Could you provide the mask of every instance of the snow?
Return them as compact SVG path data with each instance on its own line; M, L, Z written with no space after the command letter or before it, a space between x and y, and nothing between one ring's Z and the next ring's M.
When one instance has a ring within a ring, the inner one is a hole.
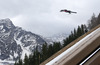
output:
M0 51L0 56L1 54L1 49Z
M5 65L1 63L0 63L0 65Z
M21 58L24 59L25 55L26 53L28 57L31 53L30 51L25 48L21 46L22 50L23 50Z
M2 19L1 18L0 23L6 23L7 27L7 28L11 28L12 24L11 26L12 23L10 19L8 18L4 19Z
M12 58L13 60L13 56L11 55L9 55L11 60Z
M18 54L14 52L14 57L17 58Z
M4 29L3 28L3 25L0 25L0 30Z
M71 51L75 48L82 42L87 40L88 38L89 37L94 35L92 34L96 34L97 31L100 31L100 28L97 29L91 33L89 34L78 42L71 47L69 48L65 51L52 60L45 65L52 65L59 60L64 56L69 53L71 52L69 51Z
M14 38L17 44L21 46L22 52L21 59L24 59L26 53L27 57L28 56L31 54L31 51L23 46L21 40L21 38L20 38L17 40Z
M39 36L34 34L33 36L33 33L25 31L24 29L23 31L21 27L17 27L13 25L12 21L9 19L3 19L1 20L0 21L0 34L1 32L0 37L0 42L4 43L6 45L1 44L3 45L0 45L0 47L5 46L6 49L5 50L4 52L8 51L10 53L6 55L8 55L8 58L5 59L10 61L14 59L14 60L18 58L19 56L20 55L21 55L21 59L24 59L26 53L28 57L32 52L30 51L34 50L34 46L35 47L37 43L37 37ZM13 49L14 48L9 46L11 45L7 44L6 44L5 40L6 41L11 43L16 46L13 46L17 48ZM2 62L0 61L0 65L1 65L1 63L6 61L2 60ZM9 38L12 37L10 41L9 41L8 37ZM9 28L6 30L5 27ZM8 48L6 48L6 47L10 47L10 49ZM1 54L1 49L0 51L0 56ZM11 48L13 50L10 50ZM16 45L17 42L17 47ZM14 40L13 38L14 36Z
M5 34L6 33L1 34L0 36L2 36L2 38L7 39L11 32L10 30L9 32Z
M3 33L7 30L3 29L2 32Z
M36 43L36 38L29 35L25 35L26 40L25 41L25 42L29 41L33 41L31 42Z
M15 61L4 60L0 60L0 65L10 65L15 63Z

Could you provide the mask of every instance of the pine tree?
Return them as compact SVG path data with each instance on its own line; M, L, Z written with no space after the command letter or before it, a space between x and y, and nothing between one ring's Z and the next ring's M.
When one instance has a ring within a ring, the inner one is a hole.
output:
M77 36L79 37L81 34L81 29L79 25L77 31Z
M29 65L34 65L34 58L32 54L30 54L29 57Z
M74 41L77 37L77 33L75 27L74 30Z
M84 29L84 25L82 23L81 28L81 34L83 35L85 33Z
M67 38L63 40L63 44L64 42L63 47L64 47L79 37L84 34L88 31L86 25L81 24L83 25L79 26L78 27L77 29L78 30L74 29L74 33L72 30L71 33Z
M54 54L54 52L52 44L51 43L48 47L48 57L49 57Z
M100 12L97 18L96 23L98 26L100 23Z
M97 21L97 16L96 18L94 12L91 18L88 22L88 28L91 29L95 27L96 25L97 27L96 19Z
M38 51L38 47L37 45L35 52L34 51L34 56L35 60L34 58L34 63L35 65L39 65L40 63L40 52Z
M47 47L47 43L45 43L44 45L43 43L42 50L42 56L43 56L42 60L46 60L47 59L47 55L48 53L47 52L48 48Z
M23 65L22 59L19 59L18 63L16 64L19 65Z
M29 60L27 55L25 53L24 64L25 65L29 65Z
M16 61L14 65L18 65Z
M73 32L72 30L71 33L67 38L62 41L64 42L63 46L62 46L60 42L54 42L53 44L47 45L47 43L46 43L42 45L42 49L39 53L38 48L38 46L36 46L35 51L34 50L33 54L29 55L29 58L25 53L25 57L23 61L24 61L23 63L21 59L20 58L17 64L16 61L14 65L38 65L42 62L44 61L55 53L57 52L63 47L64 47L70 43L74 40L77 39L77 38L87 32L84 31L87 29L86 25L81 24L83 25L79 26L78 27L76 30L75 28Z

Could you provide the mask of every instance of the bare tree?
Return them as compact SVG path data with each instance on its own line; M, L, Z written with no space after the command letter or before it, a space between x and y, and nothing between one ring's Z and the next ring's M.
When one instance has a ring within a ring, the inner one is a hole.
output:
M88 28L91 29L95 27L96 25L97 27L97 16L96 18L94 12L91 18L88 22Z

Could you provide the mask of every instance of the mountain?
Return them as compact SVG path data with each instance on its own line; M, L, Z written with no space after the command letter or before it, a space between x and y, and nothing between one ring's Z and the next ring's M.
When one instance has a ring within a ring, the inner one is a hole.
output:
M24 55L27 54L28 55L32 53L33 50L34 52L35 47L38 46L39 50L41 49L41 45L45 43L45 40L38 35L31 32L27 31L24 30L20 27L15 26L10 19L6 18L8 19L4 19L0 20L0 63L5 63L4 64L5 65L10 62L7 61L15 61L19 59L19 58L24 59ZM0 64L1 65L3 64L1 64Z
M70 34L63 33L59 33L61 34L57 34L50 37L48 37L44 38L48 41L47 42L51 43L54 42L59 42L63 43L63 40Z

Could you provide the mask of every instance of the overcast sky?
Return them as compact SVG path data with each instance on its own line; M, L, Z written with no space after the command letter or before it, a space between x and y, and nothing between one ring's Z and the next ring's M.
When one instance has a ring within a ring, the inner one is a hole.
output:
M10 18L16 27L17 26L22 27L24 29L28 31L33 31L31 32L36 33L43 36L51 36L55 34L64 33L69 33L70 31L71 30L79 25L83 23L83 24L85 23L86 24L89 19L90 19L94 12L96 15L97 16L100 12L100 0L0 0L0 19ZM62 12L64 13L58 12L62 9L66 9L71 10L77 12L77 14L69 14Z

